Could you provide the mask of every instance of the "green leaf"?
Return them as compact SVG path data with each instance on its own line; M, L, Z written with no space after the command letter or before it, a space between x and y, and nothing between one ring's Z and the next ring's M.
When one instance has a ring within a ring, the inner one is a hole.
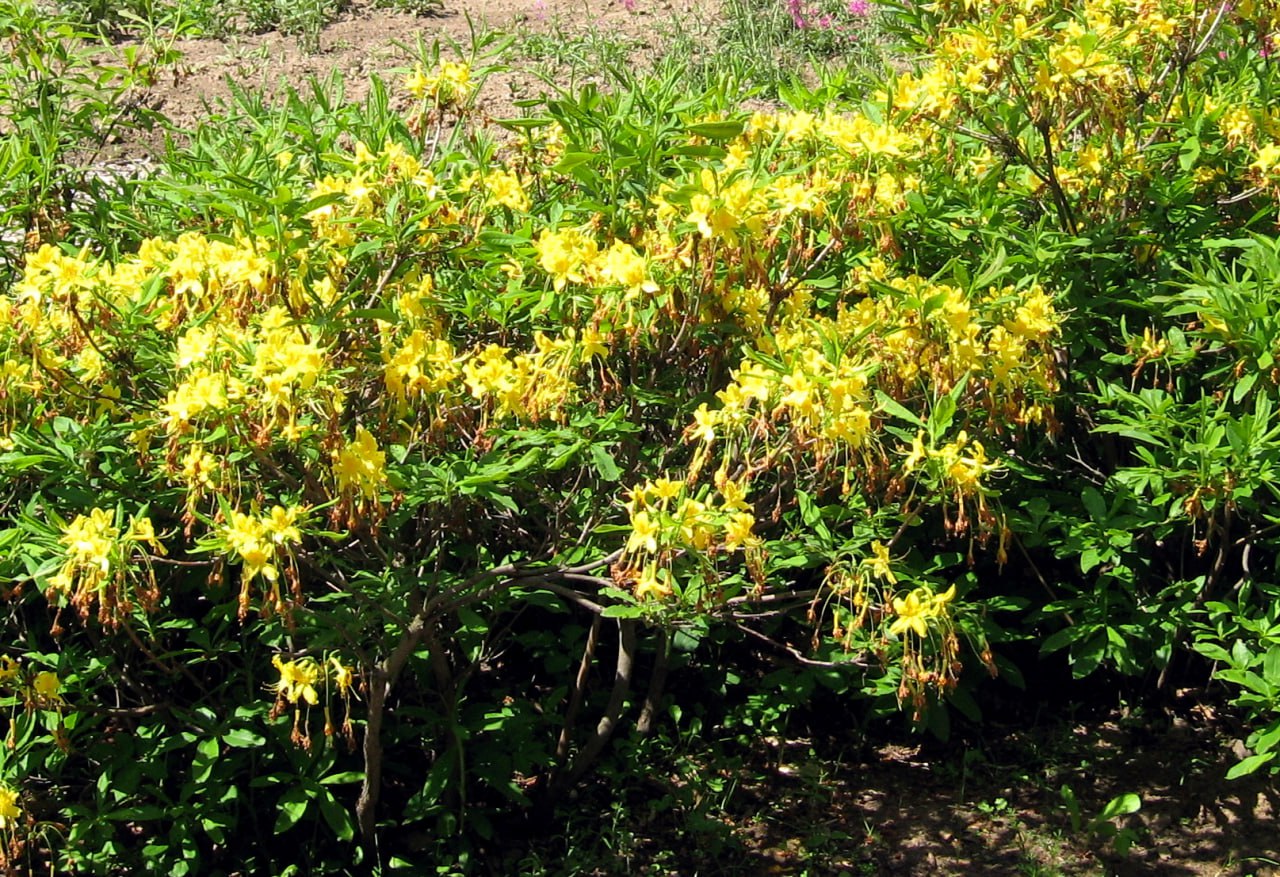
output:
M619 481L622 473L613 456L604 445L592 443L588 449L595 469L602 479L611 482Z
M1094 522L1104 522L1107 518L1107 509L1104 499L1097 489L1091 486L1086 486L1082 492L1081 498L1085 508Z
M266 741L266 737L244 728L235 728L223 734L222 740L226 745L237 748L254 748L263 746Z
M939 398L931 413L929 424L931 433L935 436L941 436L950 428L957 408L957 401L949 394Z
M1264 657L1263 666L1263 676L1268 683L1275 685L1280 685L1280 645L1273 645L1267 652Z
M1058 651L1076 641L1084 635L1078 627L1072 626L1059 631L1045 639L1041 645L1040 652L1042 656Z
M1226 774L1226 779L1231 780L1254 773L1274 759L1277 753L1273 751L1249 756L1230 768Z
M1184 172L1192 171L1197 162L1201 153L1201 144L1199 136L1193 135L1183 142L1179 151L1179 165Z
M281 834L295 826L305 815L310 803L309 795L306 789L296 786L287 790L280 798L277 805L279 814L274 827L274 834Z
M365 774L361 771L346 771L329 775L320 780L321 784L327 785L353 783L363 781Z
M1142 802L1140 796L1134 793L1126 793L1112 799L1103 809L1099 818L1103 820L1110 820L1119 816L1131 814L1140 811Z
M926 424L920 417L887 395L883 391L877 390L875 394L878 403L883 411L924 429Z
M619 619L636 618L644 615L644 611L640 606L627 604L615 604L604 608L603 612L601 613L602 617Z
M688 126L687 133L692 136L721 140L729 140L740 136L745 128L745 120L735 120L733 121L723 121L699 123Z
M594 153L586 152L566 152L561 158L559 162L551 168L552 172L562 174L566 174L578 167L584 164L594 161L597 157Z
M353 839L355 833L354 824L346 808L341 805L332 794L325 790L316 799L325 822L340 840L349 841Z
M1236 385L1233 390L1232 395L1233 402L1238 403L1242 401L1249 393L1253 388L1259 376L1258 372L1251 371L1243 376Z
M548 117L528 117L526 118L496 119L492 120L494 124L515 131L535 129L553 124L554 120Z

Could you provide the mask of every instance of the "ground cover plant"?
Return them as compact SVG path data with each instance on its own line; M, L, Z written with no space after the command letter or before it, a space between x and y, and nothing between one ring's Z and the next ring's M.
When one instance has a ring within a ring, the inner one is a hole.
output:
M244 90L197 131L174 132L155 172L140 179L88 176L83 166L110 126L133 124L132 86L173 59L127 47L117 68L99 65L112 44L18 2L0 6L9 54L1 98L7 235L0 307L0 558L7 622L0 688L8 713L0 759L0 830L6 864L18 872L301 873L552 870L587 834L521 856L511 838L541 836L601 781L624 790L659 776L654 821L677 811L704 844L735 793L728 766L756 747L783 765L793 716L814 702L849 720L852 739L895 719L915 734L946 740L955 721L980 729L992 686L1039 678L1045 664L1146 691L1217 687L1233 699L1244 741L1227 775L1269 783L1280 747L1280 624L1275 607L1277 456L1276 196L1280 154L1272 105L1274 6L1027 2L775 9L822 62L784 80L775 67L676 55L638 74L619 45L593 47L605 70L557 88L495 121L475 111L477 88L512 56L569 50L476 32L469 46L421 45L415 61L356 105L340 99L340 82L314 82L274 103ZM1122 860L1145 840L1126 820L1143 802L1127 788L1097 799L1062 782L1052 790L1068 830ZM634 854L621 796L607 838ZM720 36L732 48L751 40L738 13ZM979 811L989 820L1020 818L1004 796ZM656 869L689 864L652 854Z

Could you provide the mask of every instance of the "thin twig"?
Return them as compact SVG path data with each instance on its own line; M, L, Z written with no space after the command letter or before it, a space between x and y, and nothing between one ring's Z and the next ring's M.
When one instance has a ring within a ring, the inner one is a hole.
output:
M846 668L851 666L862 667L868 666L862 658L838 662L815 660L804 655L792 646L782 643L738 622L734 622L734 626L742 632L768 645L772 648L787 653L792 659L805 666L825 668Z

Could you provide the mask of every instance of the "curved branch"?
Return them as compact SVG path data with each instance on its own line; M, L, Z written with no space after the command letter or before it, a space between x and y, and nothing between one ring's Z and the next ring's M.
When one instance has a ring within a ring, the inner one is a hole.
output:
M563 764L568 755L571 738L571 730L580 710L588 674L596 649L601 622L601 615L596 615L592 620L587 641L577 674L574 681L556 749L556 766ZM557 779L554 772L551 779L553 784Z
M653 721L663 694L669 665L670 645L670 634L666 629L659 631L659 640L647 694L639 717L636 723L636 730L639 735L646 736L651 733Z
M356 809L357 819L362 837L372 840L376 826L376 807L380 792L382 759L381 728L386 699L396 678L416 648L426 629L426 616L420 612L411 622L391 655L371 670L368 691L368 713L363 745L363 753L365 766L364 777Z
M563 777L563 782L555 784L550 790L552 797L575 784L588 772L609 741L623 712L630 689L634 665L637 623L634 619L619 619L619 647L616 665L614 686L604 714L595 731L574 760L570 769Z

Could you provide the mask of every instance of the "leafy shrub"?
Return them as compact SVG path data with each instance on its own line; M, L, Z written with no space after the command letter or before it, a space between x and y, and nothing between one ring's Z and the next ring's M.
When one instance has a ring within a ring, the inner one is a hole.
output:
M662 78L558 94L495 140L470 114L483 63L425 56L400 84L415 106L399 117L381 84L357 113L322 86L272 112L249 94L136 192L132 243L74 247L38 223L0 314L5 529L0 534L16 646L0 673L11 715L0 812L9 854L108 873L144 859L171 873L246 864L273 871L288 865L273 838L315 849L316 870L426 863L501 836L504 817L560 802L626 726L634 759L668 710L666 680L703 656L745 644L805 669L722 719L742 734L769 732L818 685L944 735L950 708L980 719L973 688L984 674L1018 674L996 650L1022 636L1069 655L1075 674L1167 668L1191 644L1222 667L1258 727L1244 773L1275 755L1274 640L1262 558L1272 558L1275 243L1260 233L1275 209L1265 15L1241 8L1206 17L1172 3L1125 13L1106 5L943 4L899 10L897 26L920 57L865 100L835 103L830 89L789 89L794 108L746 113L723 81L689 95Z

